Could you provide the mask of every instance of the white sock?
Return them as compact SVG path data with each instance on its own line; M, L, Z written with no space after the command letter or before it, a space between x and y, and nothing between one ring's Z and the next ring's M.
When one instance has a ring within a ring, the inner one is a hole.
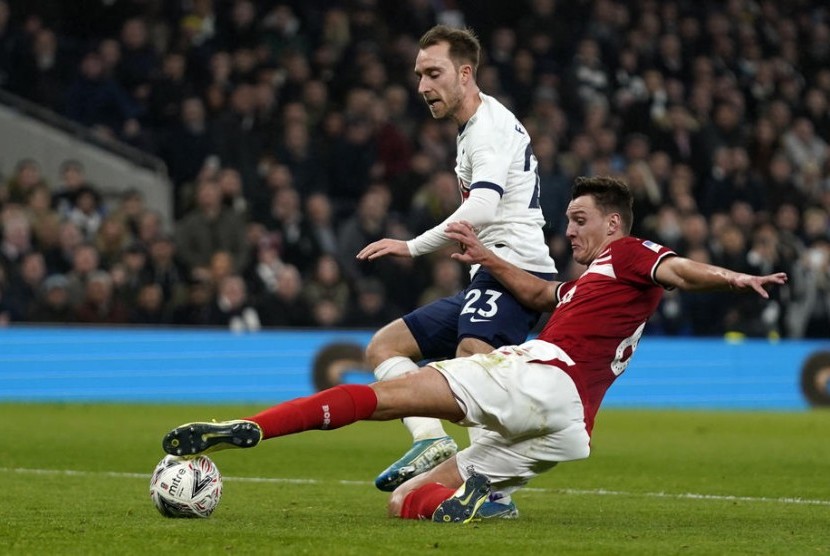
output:
M439 438L447 435L439 419L424 417L407 417L402 419L404 424L410 432L413 438L413 442L428 439Z
M423 417L407 417L402 420L404 424L411 433L414 442L426 439L443 437L447 435L439 419ZM375 368L374 373L375 377L380 381L396 378L418 369L418 365L408 358L401 356L396 356L388 359L383 362Z

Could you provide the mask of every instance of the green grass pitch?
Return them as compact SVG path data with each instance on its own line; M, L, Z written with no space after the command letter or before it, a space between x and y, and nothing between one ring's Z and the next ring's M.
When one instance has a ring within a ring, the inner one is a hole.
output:
M312 432L268 441L256 449L220 452L212 456L225 478L223 499L211 518L198 520L167 519L158 514L148 496L149 474L161 458L160 437L171 427L190 420L234 418L252 413L260 407L216 406L0 404L3 441L0 448L0 554L307 554L311 555L480 554L658 554L830 554L830 412L772 413L606 410L600 412L593 440L593 453L587 461L566 463L538 478L514 497L521 512L520 520L449 525L386 518L386 496L371 485L375 474L404 451L409 439L400 423L362 423L333 432ZM458 439L467 438L463 429L451 428Z

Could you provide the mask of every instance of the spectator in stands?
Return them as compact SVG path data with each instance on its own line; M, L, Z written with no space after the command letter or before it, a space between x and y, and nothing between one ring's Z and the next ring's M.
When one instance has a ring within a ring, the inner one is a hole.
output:
M184 326L203 326L208 324L211 312L211 305L213 297L213 288L211 283L207 278L201 277L191 277L189 281L187 289L187 297L185 301L180 304L174 306L171 320L173 324Z
M340 316L337 321L344 315L349 305L351 294L351 289L342 272L339 262L333 257L329 255L324 255L317 259L313 272L303 286L303 294L308 304L315 308L321 300L333 303Z
M72 61L65 45L61 44L54 30L45 27L34 31L31 40L18 41L16 49L14 69L9 75L9 89L15 93L55 111L62 111L65 92L72 75Z
M232 88L228 109L216 118L213 124L212 135L214 145L222 166L236 168L242 176L244 194L249 203L253 204L261 201L259 183L258 167L263 154L263 148L260 136L253 131L256 123L254 90L251 84L241 83Z
M52 206L62 217L66 217L75 205L75 199L79 190L83 187L91 187L86 178L85 169L83 163L75 159L67 159L61 163L59 170L59 181L52 195Z
M164 233L163 217L159 212L153 209L145 209L140 212L138 216L136 233L135 237L138 243L146 247L158 237Z
M306 301L303 292L303 281L299 270L291 265L284 265L276 279L276 291L272 294L265 295L260 302L259 307L263 326L268 327L284 326L289 327L300 327L312 325L311 308Z
M6 303L11 309L11 313L15 320L24 321L29 319L43 285L46 275L46 267L43 255L37 251L30 251L24 255L20 263L18 273L9 280Z
M109 269L119 260L124 250L129 245L131 238L123 220L119 217L112 215L103 218L93 240L94 244L98 250L101 261L102 268Z
M146 104L150 95L150 83L152 78L157 72L160 66L159 58L149 39L149 35L146 23L143 19L136 17L125 20L120 32L121 56L119 63L115 69L117 81L129 92L134 99Z
M822 239L805 250L792 267L792 297L787 312L786 319L789 337L798 338L819 338L826 339L830 333L830 241Z
M230 209L247 221L249 212L248 202L243 193L243 185L240 173L236 170L232 168L221 168L216 175L216 179L220 187L222 199L222 203L225 207Z
M15 30L10 23L10 18L11 12L7 0L0 0L0 87L9 87L10 74L12 70L12 58L13 48L15 44Z
M193 183L199 175L213 167L218 167L218 159L212 158L216 153L216 146L206 118L204 103L199 97L188 97L181 101L180 121L170 126L162 136L159 154L168 166L169 174L174 186L174 214L179 219L192 205Z
M312 139L307 124L303 122L292 122L285 125L281 135L281 139L276 148L275 156L291 173L294 185L304 198L315 192L323 191L327 189L325 166L312 142Z
M114 295L113 280L108 272L100 270L96 270L89 273L84 286L84 291L81 303L74 309L75 319L78 323L99 324L124 324L128 322L128 309L119 298Z
M416 235L420 234L444 221L448 217L458 208L460 195L458 188L458 182L455 174L449 171L437 171L432 175L430 180L421 187L414 196L408 217L408 230Z
M816 135L814 125L811 120L805 117L800 117L795 119L791 127L782 136L782 147L792 163L796 172L803 172L809 167L822 168L828 156L828 145L820 136Z
M95 238L103 220L103 209L101 206L101 198L97 191L87 186L83 186L75 192L74 203L66 217L70 222L75 224L81 232L86 241L91 241Z
M133 239L138 238L139 222L142 214L146 209L143 194L137 188L130 187L122 192L119 200L112 210L112 216L119 218L123 221L128 232Z
M313 326L325 329L333 328L343 326L344 312L335 302L329 299L318 299L311 305L312 319Z
M397 318L402 311L387 299L385 288L381 281L375 278L362 278L356 284L356 296L350 303L341 322L342 326L362 328L368 328L374 330Z
M134 307L141 286L146 283L145 276L148 258L146 247L134 241L123 250L120 258L109 270L112 277L115 294L124 302L127 307Z
M272 233L267 233L258 239L255 256L251 266L247 270L244 276L252 297L257 300L261 300L267 296L275 294L279 286L279 278L286 265L280 256L281 240L279 235Z
M323 193L314 193L307 198L305 202L305 212L308 222L309 230L309 234L317 246L317 251L321 254L337 255L337 235L335 227L334 217L332 204L328 196Z
M367 116L352 116L347 119L343 135L335 141L329 158L326 162L328 173L329 192L335 205L337 214L347 214L355 208L356 202L367 189L372 178L377 160L377 147L374 140L373 127Z
M193 272L207 267L213 254L222 249L232 254L235 269L245 269L248 255L245 240L245 223L236 213L222 205L221 191L219 185L214 179L204 178L199 182L196 193L196 206L177 223L176 232L176 249L187 270Z
M116 81L104 74L104 69L100 54L93 51L84 55L80 68L80 74L68 89L65 110L68 117L85 126L90 127L107 137L117 137L121 132L128 121L135 120L141 115L138 105Z
M594 39L586 37L579 41L576 54L565 76L565 88L567 92L567 105L572 109L584 115L587 106L594 102L606 102L610 94L612 85L610 73L602 60L599 45Z
M75 315L69 296L68 280L61 274L53 274L44 280L41 291L32 308L29 318L32 322L41 323L71 323L75 321Z
M673 163L680 163L689 165L693 167L701 167L705 162L705 147L701 141L698 124L692 117L685 106L679 103L673 103L669 106L665 117L656 122L660 129L657 141L657 147L666 152L670 157Z
M128 319L130 324L151 325L161 325L170 323L168 313L165 309L163 290L160 285L155 283L145 283L139 289L134 306L130 312Z
M169 309L185 300L186 294L186 273L177 259L175 239L170 235L164 233L152 241L148 249L148 260L142 271L141 281L145 283L153 282L161 287L165 309Z
M161 69L159 73L151 76L148 89L147 110L147 118L152 125L161 130L168 129L180 121L183 102L195 94L194 86L187 78L187 59L180 51L172 51L164 54L161 64Z
M17 315L15 315L13 306L9 303L8 284L5 277L5 272L0 266L0 327L7 327L12 321L17 320Z
M417 302L418 306L424 306L434 301L455 295L464 288L465 282L465 269L456 261L450 258L448 252L444 251L439 251L435 256L434 262L432 266L431 281L429 285L421 294Z
M341 225L338 236L338 251L341 255L341 263L345 272L351 279L355 279L363 273L354 258L354 254L358 253L364 246L383 237L388 235L389 221L389 216L388 212L390 197L388 190L381 187L372 187L361 196L356 212Z
M295 265L304 274L311 272L318 258L322 254L321 249L313 237L310 225L302 210L300 193L292 187L286 187L276 191L271 201L271 212L268 219L264 221L266 228L273 231L279 236L280 258L286 262Z
M34 159L27 158L18 161L16 165L13 173L6 183L0 189L0 207L4 201L13 204L21 205L25 204L28 196L36 187L45 184L40 166Z
M0 229L2 236L0 243L0 265L3 269L7 280L14 280L18 273L23 257L33 249L31 238L31 226L24 211L19 208L12 207L0 212Z
M86 291L86 285L90 277L93 273L101 270L99 256L97 249L91 243L84 243L81 238L81 242L76 245L72 251L72 257L71 268L66 275L68 282L68 289L73 305L79 303Z
M232 274L221 279L218 286L217 292L208 317L208 324L228 328L234 331L258 331L261 327L261 321L257 310L248 298L246 284L240 275Z

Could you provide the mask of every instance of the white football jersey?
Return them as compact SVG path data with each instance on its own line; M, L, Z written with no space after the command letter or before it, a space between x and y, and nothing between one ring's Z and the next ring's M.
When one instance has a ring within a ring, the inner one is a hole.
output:
M463 205L442 223L408 242L411 254L415 256L434 251L449 242L443 232L447 223L465 220L473 223L483 244L504 259L527 271L550 273L556 273L555 264L549 254L542 229L545 223L539 201L540 190L536 159L532 152L528 133L512 112L491 96L479 93L482 102L472 117L460 130L457 139L456 172ZM465 203L473 191L477 190L476 203ZM475 264L471 274L478 270Z
M501 257L525 270L537 272L556 272L555 264L550 255L543 234L544 219L539 200L540 190L536 159L532 152L529 134L511 111L493 97L480 93L482 103L458 135L455 173L458 177L462 198L466 200L471 190L480 187L493 189L501 195L493 220L479 228L478 236L484 245L493 250Z

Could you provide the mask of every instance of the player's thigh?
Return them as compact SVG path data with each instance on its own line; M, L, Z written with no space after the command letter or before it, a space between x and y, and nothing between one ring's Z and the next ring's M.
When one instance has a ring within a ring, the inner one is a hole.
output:
M375 367L391 357L398 356L408 357L416 361L422 359L421 353L415 338L403 319L396 319L376 332L371 339L366 349L366 358L370 366Z
M396 378L375 382L370 385L376 394L377 404L371 420L388 420L412 416L432 417L456 421L464 418L464 411L455 397L444 375L433 368L425 367Z
M518 346L506 346L485 354L478 354L468 357L433 362L429 365L443 374L454 396L466 412L460 423L467 426L480 426L498 433L510 440L538 437L575 426L587 437L584 419L584 409L576 386L570 376L555 365L544 364L539 361L552 361L562 358L562 365L571 361L564 352L552 344L535 340Z
M497 280L485 270L478 270L470 285L464 292L464 302L458 316L458 340L470 338L478 340L496 348L506 345L516 345L525 342L530 331L540 319L540 313L524 306ZM476 352L469 351L461 355Z
M458 316L464 301L464 295L461 291L458 295L440 299L417 309L404 316L403 320L410 331L424 359L444 359L455 355L458 342Z

